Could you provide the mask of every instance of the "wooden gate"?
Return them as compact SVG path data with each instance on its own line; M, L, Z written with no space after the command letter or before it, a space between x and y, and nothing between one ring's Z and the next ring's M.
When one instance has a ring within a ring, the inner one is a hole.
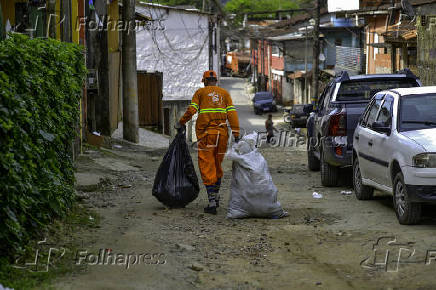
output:
M163 76L161 72L157 72L151 73L144 71L137 71L138 97L138 102L139 126L158 126L160 129L162 125L162 90Z

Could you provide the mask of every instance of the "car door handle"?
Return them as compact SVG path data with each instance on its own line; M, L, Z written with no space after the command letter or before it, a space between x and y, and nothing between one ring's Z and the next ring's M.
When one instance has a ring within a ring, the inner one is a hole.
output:
M356 135L355 138L355 140L359 140L360 139L359 135Z
M369 142L368 140L368 145L371 146L373 146L373 141L371 139Z

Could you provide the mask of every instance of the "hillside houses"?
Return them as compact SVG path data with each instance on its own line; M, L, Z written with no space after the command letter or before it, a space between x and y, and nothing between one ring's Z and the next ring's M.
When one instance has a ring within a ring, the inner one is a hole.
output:
M434 33L436 1L426 0L394 1L390 3L379 1L360 0L359 10L330 12L326 9L321 9L319 34L321 49L319 54L321 79L327 80L338 72L346 70L350 75L359 74L390 73L409 68L423 80L425 84L434 84L435 78L429 71L435 69L433 44ZM310 103L313 98L312 77L313 53L313 31L314 25L311 13L305 13L276 23L262 29L263 32L251 37L252 55L253 79L258 90L269 90L274 94L278 101L285 105Z

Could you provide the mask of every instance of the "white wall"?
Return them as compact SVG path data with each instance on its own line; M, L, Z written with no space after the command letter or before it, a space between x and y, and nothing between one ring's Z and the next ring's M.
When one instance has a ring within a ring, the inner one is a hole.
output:
M286 77L283 77L282 82L282 100L285 105L287 105L293 101L294 99L294 91L293 84L291 80L288 82L286 79Z
M164 99L191 99L193 94L198 88L204 86L201 82L203 72L209 69L209 15L188 12L180 10L158 8L149 6L137 5L136 11L153 19L152 24L149 29L145 30L139 29L137 32L137 70L156 71L163 72L163 91ZM218 53L214 58L214 69L217 69Z

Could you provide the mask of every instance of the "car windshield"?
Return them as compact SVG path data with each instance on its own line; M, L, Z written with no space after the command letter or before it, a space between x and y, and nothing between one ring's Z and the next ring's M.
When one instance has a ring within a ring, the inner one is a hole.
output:
M269 93L257 93L255 96L255 101L266 100L271 100L273 98L271 94Z
M436 94L428 94L426 95L416 95L406 96L402 97L400 105L400 131L421 130L419 129L436 128Z
M407 78L377 78L379 79L356 80L347 81L342 83L338 92L336 99L340 101L370 100L374 95L380 91L385 90L396 88L405 88L414 87L418 86L417 82L413 79Z

